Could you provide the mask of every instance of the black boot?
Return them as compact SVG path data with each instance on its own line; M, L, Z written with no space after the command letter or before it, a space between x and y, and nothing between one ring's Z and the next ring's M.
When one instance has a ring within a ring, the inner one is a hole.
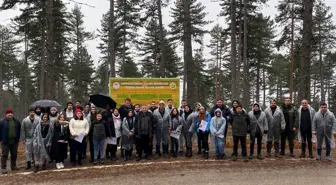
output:
M31 168L31 162L29 161L28 160L26 168L27 170Z
M132 148L129 152L129 160L132 160L132 150L133 152Z
M209 158L209 151L205 151L205 155L204 158L207 159Z
M39 170L39 165L35 165L34 173L37 173Z
M266 157L271 157L271 156L272 142L267 142L267 153Z

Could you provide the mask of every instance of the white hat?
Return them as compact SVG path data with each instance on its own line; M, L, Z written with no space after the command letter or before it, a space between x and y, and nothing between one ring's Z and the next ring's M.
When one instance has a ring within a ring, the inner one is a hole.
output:
M164 104L166 103L162 100L158 103L160 104Z

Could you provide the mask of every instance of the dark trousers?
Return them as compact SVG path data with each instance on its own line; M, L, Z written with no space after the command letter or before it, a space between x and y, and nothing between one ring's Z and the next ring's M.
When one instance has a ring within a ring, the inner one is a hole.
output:
M234 147L233 151L234 149L233 154L234 156L238 156L238 145L239 141L240 141L242 152L242 156L245 157L247 156L246 147L246 136L233 136Z
M226 145L226 144L227 139L226 141L227 136L228 124L229 126L228 122L225 127L224 136L224 143L225 141L224 146ZM225 119L226 119L226 118L225 117Z
M85 143L85 138L84 138L82 143L79 142L73 139L70 140L71 144L70 145L70 161L74 163L77 161L79 163L81 163L82 157L83 152ZM77 159L76 161L76 157L77 155Z
M171 144L171 153L177 153L179 149L179 140L175 138L171 137L170 136Z
M112 145L110 146L111 148L110 147L111 151L111 157L116 157L117 149L118 146L120 142L120 138L121 137L117 138L117 145Z
M66 158L67 154L67 143L62 143L58 142L57 145L58 145L58 149L56 159L56 163L62 163L60 162L64 163L64 159Z
M93 141L93 137L91 137L93 136L89 137L89 141L90 153L90 161L93 162L94 158L94 148Z
M284 153L285 151L286 145L286 141L288 138L289 144L290 153L293 153L294 147L294 140L295 132L290 130L285 130L281 135L281 152Z
M209 145L208 140L209 136L209 132L204 132L200 130L199 132L200 138L202 145L202 149L207 152L209 151Z
M137 155L141 157L143 153L143 152L148 156L152 155L150 153L150 144L151 138L147 135L141 135L140 138L136 138L136 145Z
M198 151L201 152L202 150L202 145L200 133L199 131L197 134Z
M250 155L253 155L254 154L254 150L255 140L257 137L257 154L261 154L262 144L262 135L259 131L259 133L257 133L253 136L251 136L250 147Z
M308 141L308 149L310 154L312 154L312 134L311 130L306 131L302 130L300 131L301 135L301 143L302 143L301 145L302 153L305 153L306 151L306 144Z
M83 147L83 152L82 150L83 154L82 152L82 158L86 158L87 146L87 141L86 141L84 146Z
M2 153L1 158L1 169L6 169L7 165L8 155L10 151L11 157L11 167L16 167L17 152L18 148L18 144L19 143L15 142L12 144L6 144L2 143L1 146Z

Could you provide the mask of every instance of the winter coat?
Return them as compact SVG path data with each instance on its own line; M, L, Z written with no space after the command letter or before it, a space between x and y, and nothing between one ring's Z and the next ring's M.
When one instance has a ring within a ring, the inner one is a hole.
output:
M273 115L272 116L272 111L270 107L264 110L268 124L268 141L273 141L273 138L277 139L276 140L280 139L277 137L280 137L280 133L285 130L286 124L284 116L280 108L280 107L277 106L277 107Z
M104 111L103 113L102 111L102 116L103 120L108 121L111 117L112 119L112 114L114 114L110 111Z
M125 117L123 120L122 129L122 148L126 150L130 150L133 149L134 140L134 132L135 126L134 128L135 122L135 117L129 118ZM127 134L132 133L133 135L130 136ZM129 120L130 118L132 121L131 123Z
M60 140L67 141L68 143L70 135L69 126L69 122L67 121L61 122L63 121L58 121L60 122L55 122L53 125L52 144L51 146L50 157L52 160L56 160L58 156L59 146L58 144ZM67 157L67 151L65 151L64 154L63 159L66 159ZM66 143L63 144L67 145Z
M134 134L137 138L141 138L141 135L148 135L150 139L151 138L153 134L152 130L153 131L155 127L155 123L154 118L152 114L153 113L147 112L149 111L145 112L140 111L136 118L136 119L134 127Z
M75 110L72 110L73 114L73 117L67 117L67 113L66 115L67 109L66 109L60 113L65 116L65 120L70 121L75 115Z
M49 153L51 148L53 135L53 125L52 125L49 120L47 123L42 123L42 121L40 121L35 130L34 135L33 144L34 158L37 164L39 164L44 160L49 161L50 157L49 158ZM42 127L43 128L42 124L45 125L45 129L49 129L45 131L43 131ZM47 132L45 137L44 138L42 132L46 132Z
M183 127L184 121L180 116L178 116L174 118L173 119L170 115L169 124L169 130L173 131L177 131L181 132Z
M106 126L107 131L106 134L107 134L106 136L110 138L115 137L116 137L116 135L114 122L115 121L111 118L110 117L106 123L107 128Z
M93 139L96 140L102 140L106 139L107 133L107 125L105 121L104 120L100 120L100 121L97 120L93 122L91 126L93 131Z
M87 135L89 132L89 124L88 122L84 117L83 120L77 119L77 120L73 118L73 119L70 120L69 127L71 136L78 135L79 133L83 133Z
M250 122L249 116L243 111L243 112L239 114L240 113L234 112L231 125L232 125L232 135L235 136L246 136L249 128Z
M220 112L221 113L221 117L214 116L211 120L210 125L210 131L212 136L215 137L219 135L220 134L224 135L225 130L226 126L226 120L222 115L222 111L220 109L216 109L215 114L216 116L216 112Z
M288 111L289 121L288 123L286 122L286 126L287 130L288 128L291 132L293 129L294 128L298 129L299 127L299 119L298 112L295 108L294 105L291 105L287 108L289 109ZM285 115L285 113L284 109L286 108L284 104L281 108L282 111L284 115L285 121L286 121Z
M336 120L334 114L330 111L328 109L324 116L323 115L321 111L318 111L315 115L313 122L312 129L312 131L317 133L318 134L324 134L331 135L332 132L336 132Z
M220 107L218 107L216 104L212 109L210 113L212 118L213 117L215 116L215 111L219 108L221 110L223 116L226 120L227 123L230 123L232 120L232 115L233 115L230 110L229 108L224 105L223 105ZM229 124L226 124L226 130L228 125Z
M298 131L298 140L301 141L301 119L302 107L301 105L298 111L299 126ZM308 104L308 108L310 115L311 124L311 128L312 128L314 117L316 113L314 109L309 105Z
M185 117L185 113L182 114L182 119L186 121L183 122L183 125L182 132L186 134L190 131L189 130L193 124L195 114L197 113L194 112L190 114L189 115L186 119Z
M199 123L200 125L199 118L199 113L195 113L194 118L194 124L190 127L189 132L193 132L192 133L196 131L198 134L199 132ZM206 121L208 124L206 128L205 132L209 132L208 133L210 132L210 128L211 116L209 112L207 110L205 113L206 115L204 121Z
M119 110L120 117L123 122L123 120L126 116L127 117L128 112L129 110L133 110L133 112L135 108L136 107L132 106L127 107L126 105L122 105L119 109L118 112Z
M2 143L7 144L8 140L9 128L9 122L7 118L4 118L0 120L0 142L4 142ZM21 130L21 124L17 119L13 118L15 123L16 142L19 142L20 138Z
M35 116L34 115L34 119L32 123L29 116L24 119L23 120L21 126L21 139L22 141L26 141L26 139L32 139L37 125L39 124L40 120L40 118Z
M262 110L258 119L257 119L254 114L254 111L250 111L248 114L248 115L250 119L250 127L249 125L250 134L251 136L255 136L257 129L258 126L262 135L265 132L263 131L268 131L268 124L267 120L266 115Z
M166 110L169 114L170 114L174 107L173 105L170 109L167 105Z
M159 109L157 109L153 112L153 116L155 121L155 128L157 132L163 131L161 132L166 132L168 133L170 121L169 123L170 116L170 114L166 109L163 116L162 118L160 111L159 110Z

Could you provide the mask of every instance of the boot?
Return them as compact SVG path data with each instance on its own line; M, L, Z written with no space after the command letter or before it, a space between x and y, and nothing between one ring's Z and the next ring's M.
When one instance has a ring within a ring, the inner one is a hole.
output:
M280 157L279 150L279 142L274 142L275 153L275 157Z
M302 151L299 157L301 158L305 158L306 156L305 151Z
M290 148L290 155L291 157L295 157L294 150L293 148Z
M128 152L130 151L125 150L125 156L124 161L127 161L128 159L128 154L129 156Z
M309 158L313 159L314 158L313 151L309 151Z
M31 163L32 162L28 161L26 167L27 170L31 168Z
M263 158L261 154L258 154L257 157L257 159L262 160Z
M35 165L34 173L37 173L39 170L39 165Z
M43 164L41 170L42 168L42 171L46 170L46 164Z
M125 149L121 149L121 158L124 158L125 156Z
M132 148L129 152L129 160L132 160L132 153L133 149Z
M271 154L272 142L267 142L267 153L266 157L271 157Z
M209 151L206 151L204 157L206 159L210 158L209 157Z
M322 160L321 153L322 153L322 149L317 149L317 155L316 160Z

